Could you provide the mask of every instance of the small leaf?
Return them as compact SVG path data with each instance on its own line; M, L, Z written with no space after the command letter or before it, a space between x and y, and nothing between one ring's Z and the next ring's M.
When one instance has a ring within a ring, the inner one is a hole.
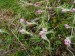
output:
M0 33L7 33L8 35L8 32L6 30L2 29L0 29Z

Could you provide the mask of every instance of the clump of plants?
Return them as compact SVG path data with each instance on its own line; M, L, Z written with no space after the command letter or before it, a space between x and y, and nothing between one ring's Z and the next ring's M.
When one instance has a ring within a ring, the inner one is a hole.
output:
M74 56L75 54L75 37L74 39L75 35L75 1L71 0L57 0L59 1L55 0L39 0L41 1L37 0L36 1L32 0L13 0L9 1L11 0L4 1L6 0L1 0L0 3L1 4L0 7L1 8L0 11L0 37L1 35L0 40L0 55L3 56Z

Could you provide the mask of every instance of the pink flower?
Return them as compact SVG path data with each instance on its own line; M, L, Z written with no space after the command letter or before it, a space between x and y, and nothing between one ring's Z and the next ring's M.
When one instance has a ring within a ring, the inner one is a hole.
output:
M64 27L68 29L69 28L71 27L67 24L65 24Z
M30 25L30 22L26 21L26 25Z
M68 38L67 37L64 41L64 43L66 46L70 46L71 42L72 41Z
M47 39L47 37L44 33L42 36L41 34L41 38L45 40Z
M24 21L24 19L22 17L20 20L20 23L23 23Z
M75 8L73 8L72 10L71 8L71 12L75 12Z
M39 34L42 39L47 39L46 35L44 31L40 31L40 33Z
M42 28L43 31L46 32L47 32L47 29L46 28Z
M68 11L66 9L62 9L62 13L66 13Z
M40 5L39 1L38 3L37 1L34 5L35 7L39 7Z
M37 10L36 12L37 14L41 14L43 12L41 10Z
M73 3L75 4L75 0L74 1Z
M42 35L46 33L44 31L40 31L39 35L41 36Z
M46 35L47 29L43 28L41 32L40 30L39 36L40 35L42 39L47 39Z
M21 34L24 34L25 32L24 28L23 30L22 28L20 31Z
M26 25L29 27L31 27L31 23L27 21L26 20Z

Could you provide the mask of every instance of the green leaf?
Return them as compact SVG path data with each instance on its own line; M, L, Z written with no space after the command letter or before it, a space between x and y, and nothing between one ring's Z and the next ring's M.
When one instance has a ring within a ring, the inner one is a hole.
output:
M8 32L6 30L2 29L0 29L0 33L7 33L8 35Z
M52 1L54 0L50 0L50 3L54 2Z

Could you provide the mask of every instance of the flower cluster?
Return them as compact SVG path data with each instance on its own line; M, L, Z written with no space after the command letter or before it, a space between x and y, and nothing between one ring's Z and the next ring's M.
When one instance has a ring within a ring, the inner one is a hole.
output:
M41 14L42 12L40 9L36 11L36 14Z
M72 41L68 38L67 37L64 41L64 43L66 46L70 46L71 42Z
M35 7L39 7L40 5L39 1L38 3L37 1L34 5Z
M31 26L31 23L27 21L26 20L26 24L28 27Z
M42 28L42 32L41 30L39 34L41 37L41 38L46 40L47 39L46 35L47 29L46 28Z
M75 8L73 8L72 7L71 12L75 12Z
M66 24L63 26L67 29L71 27L67 24Z
M24 21L24 19L22 17L20 20L20 23L23 23Z
M62 9L62 13L66 13L68 11L66 9Z
M22 34L26 33L25 32L24 28L23 30L22 28L19 32Z
M73 3L75 4L75 0L74 1Z

